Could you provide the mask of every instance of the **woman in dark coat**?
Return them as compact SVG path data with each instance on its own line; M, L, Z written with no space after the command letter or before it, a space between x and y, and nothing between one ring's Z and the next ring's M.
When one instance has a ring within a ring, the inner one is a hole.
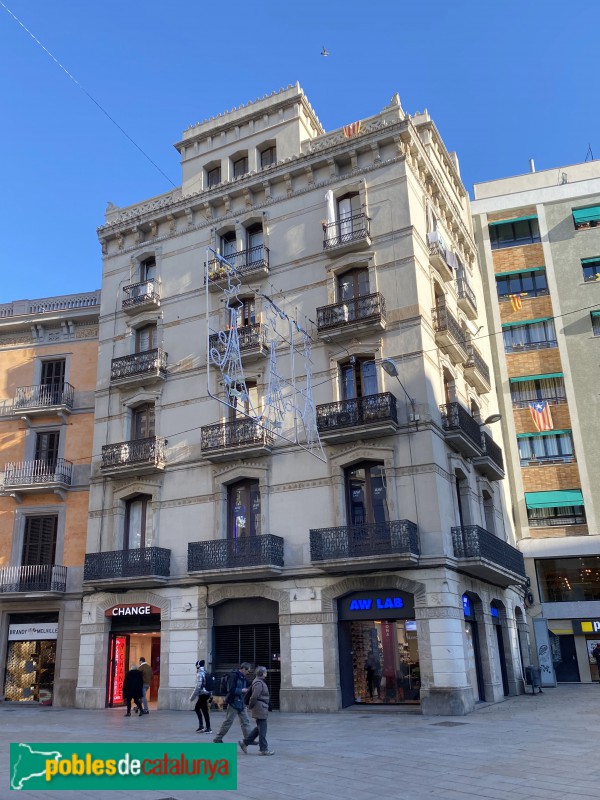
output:
M270 708L270 696L268 687L265 681L267 674L267 668L260 666L255 671L256 676L252 684L251 688L247 690L251 695L248 704L251 714L255 721L256 727L249 736L238 742L242 751L246 754L248 745L254 743L257 737L259 740L259 751L260 755L267 756L273 755L275 752L269 749L266 736L267 732L267 719Z
M138 669L136 664L132 664L123 681L123 695L126 701L126 717L131 717L131 705L133 699L141 717L143 716L141 699L143 694L143 677L141 671Z

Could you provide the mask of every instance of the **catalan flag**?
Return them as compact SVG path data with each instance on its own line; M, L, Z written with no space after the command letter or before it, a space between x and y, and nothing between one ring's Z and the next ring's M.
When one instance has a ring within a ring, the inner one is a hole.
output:
M521 295L519 294L511 294L509 296L513 312L514 311L521 310L522 306Z
M550 407L547 401L541 401L539 402L531 402L529 405L533 422L538 432L553 430L554 428Z
M359 134L361 129L361 121L356 122L352 123L343 127L343 131L346 138L350 138Z

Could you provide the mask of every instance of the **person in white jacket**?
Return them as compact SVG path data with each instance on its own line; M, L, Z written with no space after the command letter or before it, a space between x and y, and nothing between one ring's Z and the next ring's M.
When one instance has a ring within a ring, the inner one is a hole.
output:
M199 726L196 732L208 734L213 733L210 724L209 706L210 698L210 693L206 686L206 682L205 660L200 660L196 662L197 675L196 673L196 683L194 691L190 697L190 702L197 699L194 709L197 715ZM202 718L204 716L204 725Z

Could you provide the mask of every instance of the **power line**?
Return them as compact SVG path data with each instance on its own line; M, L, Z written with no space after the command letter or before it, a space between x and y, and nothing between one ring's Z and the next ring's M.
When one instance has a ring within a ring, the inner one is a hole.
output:
M175 189L177 186L169 177L153 160L134 140L105 109L66 68L44 45L6 5L0 0L0 4L7 12L23 29L34 41L57 65L68 77L97 107L135 147L158 171Z

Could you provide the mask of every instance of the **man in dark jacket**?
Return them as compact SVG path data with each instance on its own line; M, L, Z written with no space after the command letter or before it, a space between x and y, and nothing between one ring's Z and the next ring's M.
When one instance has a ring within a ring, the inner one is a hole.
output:
M149 712L147 696L153 677L153 672L151 667L142 655L139 660L139 670L142 674L143 686L143 693L142 697L143 713L148 714Z
M141 716L143 716L143 711L141 701L143 690L143 676L135 664L132 664L123 681L123 695L126 701L126 717L131 717L131 705L133 699Z
M244 702L244 694L248 691L246 679L246 675L251 671L252 665L247 662L243 662L238 669L232 670L228 679L227 694L224 701L228 704L225 718L216 736L213 740L214 743L222 743L225 735L229 730L236 716L238 717L244 738L249 738L253 730Z

